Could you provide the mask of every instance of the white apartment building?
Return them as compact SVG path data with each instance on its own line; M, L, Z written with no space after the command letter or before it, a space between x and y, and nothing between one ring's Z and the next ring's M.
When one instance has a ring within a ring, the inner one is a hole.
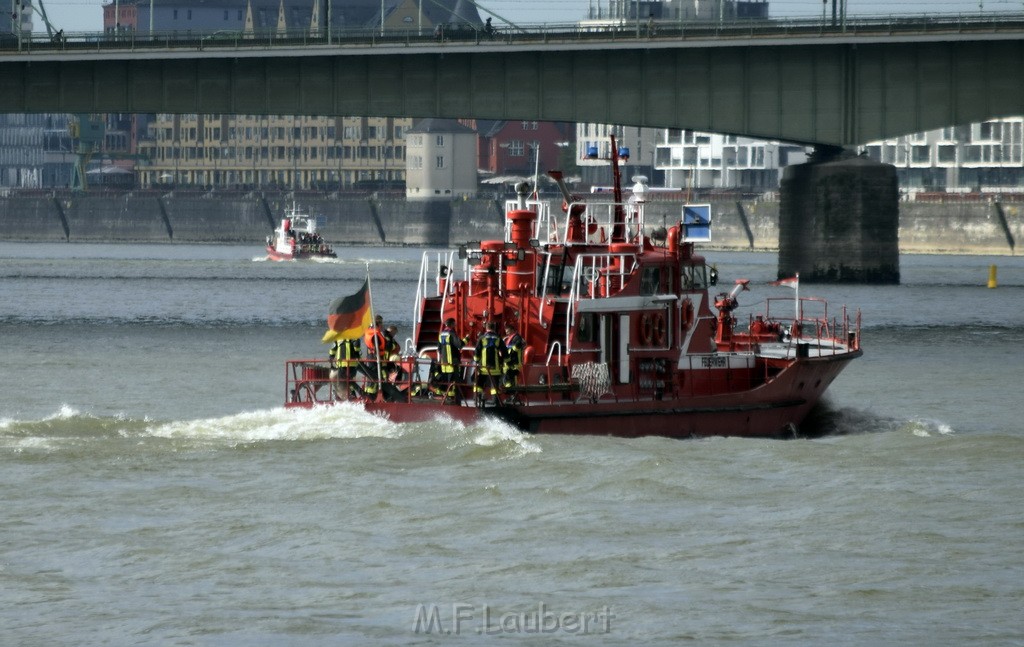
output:
M694 189L740 189L750 191L772 191L778 188L783 166L805 162L808 156L803 146L730 135L722 135L682 129L666 129L658 131L655 164L657 169L664 172L665 186Z
M955 126L869 143L860 148L861 153L875 160L896 166L900 186L904 191L994 192L1021 191L1024 186L1024 117L1009 117L961 126Z
M623 179L628 182L635 174L647 175L655 186L685 189L733 189L751 191L777 191L783 166L807 161L805 147L780 142L678 129L659 129L613 126L601 124L578 124L577 129L577 164L581 168L583 181L593 185L609 184L611 180L608 160L610 156L610 134L615 133L619 148L629 150L629 159L623 165Z

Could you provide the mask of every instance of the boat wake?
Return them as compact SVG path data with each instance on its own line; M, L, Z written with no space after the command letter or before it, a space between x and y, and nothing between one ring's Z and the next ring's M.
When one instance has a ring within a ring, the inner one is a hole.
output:
M866 410L850 408L835 408L826 401L822 401L812 410L802 424L797 437L814 438L871 433L892 433L909 434L920 437L946 436L954 434L955 430L946 422L921 418L905 418L881 416Z
M139 447L170 444L177 448L230 448L277 442L318 441L375 438L399 440L406 444L428 445L442 454L460 453L464 456L480 458L511 457L540 452L542 447L534 440L501 421L488 419L472 425L465 425L445 417L430 422L397 424L354 405L344 404L310 409L274 409L250 411L218 417L160 422L148 418L136 419L122 415L104 417L91 415L64 404L55 414L34 420L0 419L0 452L57 451L105 442L115 442L123 451L123 442L128 441Z

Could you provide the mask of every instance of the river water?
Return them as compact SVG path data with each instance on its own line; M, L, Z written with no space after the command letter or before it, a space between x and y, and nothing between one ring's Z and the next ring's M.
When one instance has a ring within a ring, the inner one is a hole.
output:
M1024 407L1020 401L1024 370L1024 258L904 256L901 286L803 286L801 291L862 308L864 356L844 371L804 429L813 437L779 441L716 438L701 440L533 437L493 422L466 428L450 421L398 426L345 406L315 411L284 411L284 360L326 355L319 341L331 299L357 291L369 263L375 309L409 335L420 249L347 248L331 263L269 263L258 248L230 246L123 246L2 243L0 247L0 643L7 645L419 645L505 643L537 645L1024 645ZM740 319L765 296L779 296L773 254L709 252L725 283L749 277L755 290L741 295ZM999 265L999 288L985 289L988 266Z

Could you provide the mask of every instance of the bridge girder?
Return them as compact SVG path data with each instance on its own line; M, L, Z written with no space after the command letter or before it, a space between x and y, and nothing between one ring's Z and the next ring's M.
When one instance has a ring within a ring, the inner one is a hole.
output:
M435 117L586 122L699 130L797 142L850 146L898 135L1024 113L1024 40L962 40L949 42L835 43L760 46L628 48L575 50L544 49L489 51L473 48L394 54L327 53L323 50L269 51L257 55L205 50L192 56L98 57L82 60L40 57L0 59L0 112L287 114L354 116Z

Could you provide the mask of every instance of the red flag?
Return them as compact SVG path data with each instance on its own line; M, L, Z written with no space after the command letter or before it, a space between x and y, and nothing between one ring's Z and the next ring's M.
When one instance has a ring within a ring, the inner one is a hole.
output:
M329 305L327 321L329 329L322 339L323 344L340 339L357 339L361 337L365 329L371 325L371 311L369 294L369 284L367 279L361 289L355 294L350 296L337 298Z

